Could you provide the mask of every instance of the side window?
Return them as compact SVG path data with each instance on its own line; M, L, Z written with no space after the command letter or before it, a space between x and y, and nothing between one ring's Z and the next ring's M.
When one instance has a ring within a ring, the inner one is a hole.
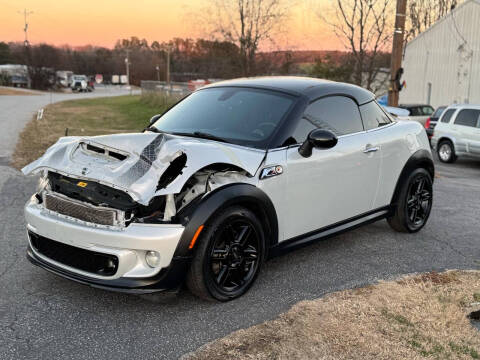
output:
M422 111L423 115L425 115L429 116L433 114L434 113L434 109L432 107L428 106L424 106L423 108L422 106Z
M295 130L292 135L292 136L295 141L291 142L296 144L301 143L306 140L309 133L313 130L317 128L314 124L306 119L306 118L302 117L299 122L296 129Z
M309 105L305 111L303 118L318 128L332 131L335 135L339 136L359 132L364 130L357 104L350 98L342 96L333 96L324 98L318 100Z
M364 126L366 130L374 129L391 123L392 122L388 115L385 113L375 101L373 101L360 106L360 110Z
M464 109L459 112L455 119L454 124L458 125L462 125L472 127L476 127L480 114L480 110L466 109Z
M410 115L413 116L419 116L421 115L420 110L420 108L416 107L411 107L407 109L410 111Z
M451 119L453 114L455 113L456 109L450 109L446 111L441 118L441 120L439 120L443 123L449 123Z

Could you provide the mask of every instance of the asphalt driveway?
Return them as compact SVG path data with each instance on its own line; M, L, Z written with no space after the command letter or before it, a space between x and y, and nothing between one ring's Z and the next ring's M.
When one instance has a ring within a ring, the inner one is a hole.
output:
M18 135L26 124L38 110L51 103L65 100L100 97L126 95L130 94L130 90L125 88L110 86L106 87L101 86L91 93L65 93L43 92L35 92L35 95L6 95L0 96L0 124L1 128L0 135L0 165L6 163L6 159L11 155L16 143Z
M326 240L267 262L255 285L244 297L229 303L208 303L195 298L184 290L177 294L164 294L137 296L107 292L67 281L31 265L25 258L26 238L22 208L35 186L35 179L24 177L12 169L0 166L0 221L0 359L50 359L55 358L86 359L97 358L132 359L177 358L207 342L239 329L273 318L300 300L316 298L333 291L363 285L381 279L387 279L403 274L435 270L480 268L480 162L463 160L448 166L438 164L433 211L428 225L418 234L411 235L394 233L384 221Z

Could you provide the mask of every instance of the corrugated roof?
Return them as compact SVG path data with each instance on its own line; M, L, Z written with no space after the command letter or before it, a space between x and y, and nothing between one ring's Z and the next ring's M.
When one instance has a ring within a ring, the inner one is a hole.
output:
M445 21L452 14L458 11L462 8L468 4L473 4L480 5L480 0L467 0L443 17L430 27L413 39L407 43L406 47L407 47L415 41L431 31L431 30L435 28Z

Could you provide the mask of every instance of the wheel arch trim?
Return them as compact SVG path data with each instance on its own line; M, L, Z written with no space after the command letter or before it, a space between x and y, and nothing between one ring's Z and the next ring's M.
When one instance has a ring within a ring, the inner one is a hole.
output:
M266 251L278 242L278 223L277 214L273 204L267 194L255 186L248 184L237 183L224 186L211 192L178 214L179 217L185 219L185 229L175 251L174 257L188 257L193 255L193 251L201 239L198 240L193 249L189 249L190 243L198 228L206 223L217 211L233 205L241 205L245 206L260 216L260 220L266 232L265 237L267 241L266 246Z
M392 206L397 203L402 184L406 181L411 172L418 168L424 168L428 171L432 178L432 182L434 181L435 169L433 159L431 154L432 153L424 149L414 152L407 161L403 168L397 181L393 195L391 201Z

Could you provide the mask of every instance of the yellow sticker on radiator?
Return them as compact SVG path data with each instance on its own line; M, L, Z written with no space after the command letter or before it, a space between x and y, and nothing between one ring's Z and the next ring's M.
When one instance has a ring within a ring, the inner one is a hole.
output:
M77 186L84 188L88 185L87 184L86 182L79 182L78 181Z

